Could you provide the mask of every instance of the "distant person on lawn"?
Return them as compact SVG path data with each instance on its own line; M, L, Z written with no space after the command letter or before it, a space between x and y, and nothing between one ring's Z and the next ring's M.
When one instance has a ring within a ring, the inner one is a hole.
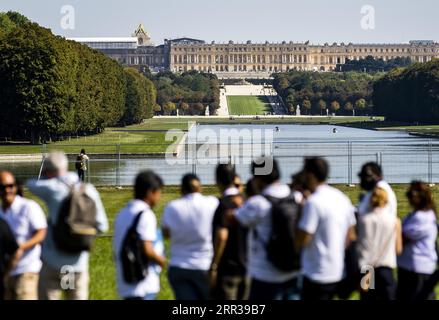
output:
M85 149L81 149L80 154L78 155L75 163L75 167L77 171L79 179L82 181L86 180L85 179L85 174L87 170L87 162L89 161L89 157L86 154Z

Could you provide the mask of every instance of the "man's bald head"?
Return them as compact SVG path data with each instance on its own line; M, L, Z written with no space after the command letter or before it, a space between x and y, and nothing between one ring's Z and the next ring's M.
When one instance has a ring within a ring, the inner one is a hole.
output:
M15 180L16 181L14 176L11 172L7 171L0 171L0 184L12 183L15 184Z
M17 193L17 188L16 181L14 176L11 172L5 171L0 171L0 195L2 202L2 204L3 208L7 208L11 206L14 200Z

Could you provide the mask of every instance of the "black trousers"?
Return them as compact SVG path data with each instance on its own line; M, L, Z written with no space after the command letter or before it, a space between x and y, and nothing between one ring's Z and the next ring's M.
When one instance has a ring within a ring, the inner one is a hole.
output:
M406 301L427 300L431 300L435 299L434 285L431 290L426 289L428 285L432 278L432 275L418 273L399 268L398 271L398 279L397 296L397 300Z
M77 171L79 179L82 181L86 180L85 179L85 170L81 169L78 169Z
M169 267L168 275L170 284L174 292L176 300L209 300L209 290L208 275L207 271L199 270L192 270L175 267Z
M314 301L321 300L332 300L335 296L339 287L339 282L326 284L317 283L306 277L305 276L303 283L302 296L302 300Z
M361 291L360 294L361 300L370 301L384 301L395 300L396 289L396 285L395 280L393 274L393 269L385 267L379 267L374 269L375 285L375 289L370 289L367 291Z

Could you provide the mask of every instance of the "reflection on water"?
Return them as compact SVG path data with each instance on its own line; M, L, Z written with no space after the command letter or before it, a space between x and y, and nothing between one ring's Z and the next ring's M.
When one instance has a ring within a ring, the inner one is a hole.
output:
M382 163L386 179L393 183L406 183L413 179L420 179L433 182L439 182L439 143L435 140L431 141L411 136L403 132L385 132L324 125L277 125L278 130L272 125L200 125L193 129L198 131L196 143L198 150L202 141L206 141L204 133L208 132L219 137L229 130L234 130L232 135L224 139L211 140L205 151L197 154L195 164L180 158L178 164L171 164L165 159L150 158L146 159L130 159L121 155L120 163L116 158L95 160L91 154L89 176L90 182L99 185L131 185L138 170L153 169L162 176L166 184L178 184L182 175L187 172L196 172L205 184L214 184L214 169L218 158L227 161L231 156L243 178L247 179L250 175L248 161L255 150L263 153L264 149L274 153L280 163L283 181L288 182L292 173L300 169L304 156L318 155L326 157L331 166L330 183L358 183L357 173L362 164L368 161L377 161ZM10 170L21 179L38 176L41 162L24 163L16 162L7 163L1 162L0 168ZM230 155L223 152L228 148L222 148L228 140L234 147ZM271 134L253 135L247 138L248 131L253 132L259 131ZM69 169L74 170L74 163L72 162ZM246 130L246 134L241 134L242 130Z

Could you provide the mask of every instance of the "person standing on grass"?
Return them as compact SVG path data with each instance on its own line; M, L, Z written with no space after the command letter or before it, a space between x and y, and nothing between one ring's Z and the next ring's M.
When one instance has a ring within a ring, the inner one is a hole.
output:
M115 221L113 246L116 263L116 272L118 293L121 298L131 300L154 300L160 290L160 270L165 267L166 261L164 257L163 246L161 234L157 229L157 219L152 209L159 203L163 184L161 178L151 171L145 171L138 174L135 181L134 192L135 199L129 202L120 212L117 216ZM135 229L142 243L144 254L147 258L148 262L146 277L139 281L131 283L128 283L124 277L123 266L121 259L121 251L126 234L137 220L137 225ZM136 220L138 214L140 217Z
M228 225L225 214L227 210L234 210L243 205L243 198L238 188L241 184L236 181L235 167L230 164L218 164L216 171L216 182L222 195L213 220L213 234L214 256L209 273L211 280L213 298L217 300L245 300L248 298L249 282L247 275L247 229L238 225Z
M367 192L362 196L362 197L357 209L358 215L366 214L371 212L371 201L370 201L372 194L373 190L377 187L384 189L386 191L388 198L388 202L385 209L388 213L396 217L397 215L397 199L395 194L391 187L383 178L383 174L381 166L374 162L371 162L364 164L359 174L361 188Z
M47 224L45 215L41 208L36 202L24 198L17 194L17 186L15 178L10 172L2 171L0 174L0 194L2 203L0 209L0 218L7 222L19 246L13 258L16 262L15 266L10 272L6 280L5 297L8 300L38 300L38 281L42 263L40 258L41 252L41 245L46 235Z
M373 190L371 198L371 212L358 216L358 234L356 247L358 256L358 264L359 270L372 273L367 273L363 279L360 291L361 299L368 301L387 301L395 299L396 287L394 276L394 270L396 266L397 255L401 253L402 249L401 222L396 216L389 214L386 210L386 206L388 202L388 195L384 189L378 187ZM367 270L373 267L373 271Z
M275 204L280 203L291 196L291 191L288 185L280 183L280 173L277 161L271 157L263 157L252 163L251 170L254 178L248 184L254 187L254 190L246 190L251 192L244 205L235 212L229 212L228 217L230 224L237 223L249 229L248 246L248 273L251 279L249 300L294 300L298 299L299 291L300 270L290 270L286 271L278 268L269 257L268 246L273 233L272 222L272 210ZM285 256L290 257L292 252L284 252ZM293 211L298 208L297 204L291 206Z
M89 157L86 154L85 149L81 149L80 153L77 157L75 164L75 167L77 171L79 179L84 182L85 180L85 174L87 170L87 162L89 161Z
M326 181L329 173L329 165L323 158L306 158L303 170L305 176L306 188L311 194L306 201L298 225L298 234L296 240L297 248L302 249L301 265L304 278L302 293L302 300L332 300L337 292L339 282L343 279L345 250L347 244L354 239L356 221L354 208L349 199L339 190L327 185Z
M219 202L217 198L213 196L206 196L202 195L201 183L198 177L193 174L188 174L183 177L181 187L182 197L169 203L165 208L162 219L163 236L170 239L170 258L168 275L170 284L177 300L207 300L209 297L209 291L208 272L211 266L213 256L212 233L213 218Z
M4 280L7 276L10 270L14 268L16 261L14 261L15 254L19 247L15 239L15 237L7 222L0 218L0 301L4 299L4 294L5 290L4 285L5 285Z
M429 286L432 276L436 270L438 259L436 248L436 241L438 233L436 210L431 190L428 185L422 182L415 181L411 183L406 195L413 210L403 221L402 230L404 245L403 251L398 260L398 279L397 300L410 301L426 299L435 299L434 285L423 294L424 287Z
M80 183L78 176L72 172L68 172L68 160L66 156L63 152L53 152L48 155L44 162L42 173L42 179L38 180L29 180L27 184L30 191L44 201L48 208L48 219L49 223L48 234L43 245L42 254L43 266L40 274L39 289L39 297L43 300L60 300L64 291L67 300L87 300L89 293L89 251L82 251L75 253L67 252L61 249L54 239L54 231L61 213L61 209L66 200L74 189L85 188L85 194L94 202L96 210L96 231L102 233L108 231L108 221L99 193L93 185ZM68 271L74 285L64 286L62 281L66 275Z

